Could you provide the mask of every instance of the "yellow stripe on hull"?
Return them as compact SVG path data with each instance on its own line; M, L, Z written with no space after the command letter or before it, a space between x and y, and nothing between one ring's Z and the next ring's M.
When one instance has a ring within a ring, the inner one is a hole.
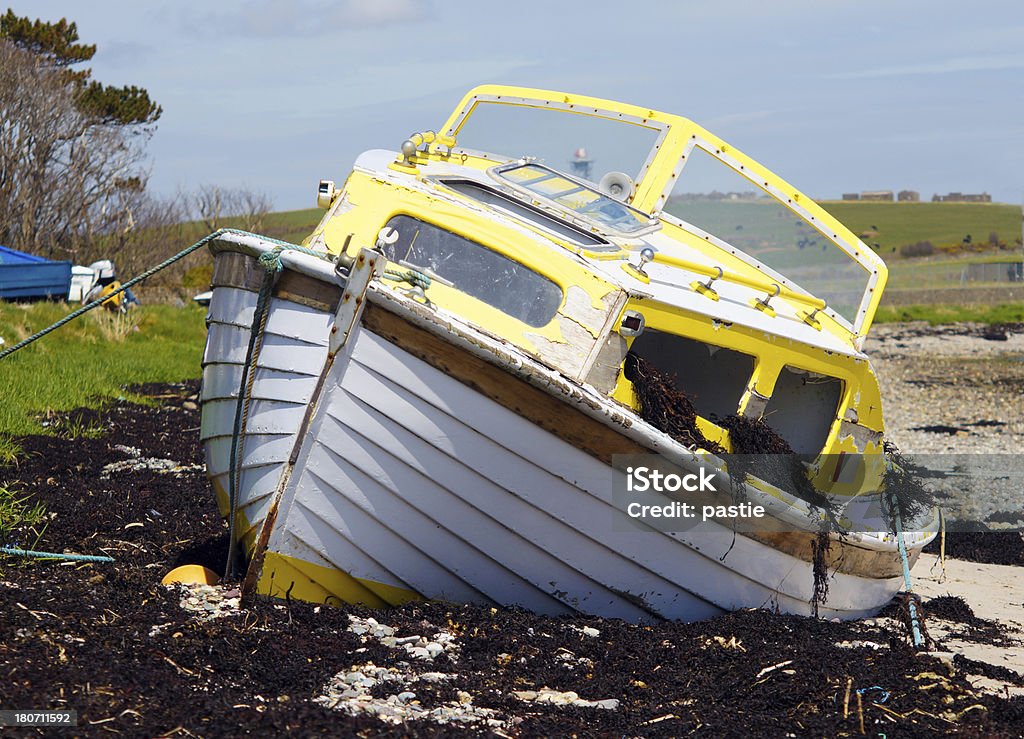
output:
M424 599L418 593L403 588L354 577L341 570L312 563L276 552L268 552L263 565L261 577L257 585L257 593L282 599L286 597L312 602L339 605L343 603L360 604L376 608L400 605L407 602Z

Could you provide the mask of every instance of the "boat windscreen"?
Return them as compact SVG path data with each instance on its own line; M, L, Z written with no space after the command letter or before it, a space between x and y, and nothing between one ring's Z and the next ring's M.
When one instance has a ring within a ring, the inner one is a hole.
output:
M793 210L769 195L729 166L699 147L693 147L664 211L714 236L778 273L794 286L823 299L831 309L854 325L872 275L868 269L840 247L831 236Z
M535 163L504 165L491 171L515 187L541 197L573 213L608 229L627 234L632 234L649 228L658 222L641 212L555 170Z
M608 172L623 172L638 182L664 131L664 125L628 120L620 114L558 106L548 107L478 101L460 125L456 134L459 148L498 155L506 160L531 157L557 170L565 171L577 178L596 184Z

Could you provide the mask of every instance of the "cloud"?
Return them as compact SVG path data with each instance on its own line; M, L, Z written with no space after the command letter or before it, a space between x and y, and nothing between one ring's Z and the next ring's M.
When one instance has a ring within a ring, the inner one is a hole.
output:
M959 57L919 64L899 66L882 67L871 69L831 74L823 77L830 79L866 79L916 75L943 74L961 72L994 71L1024 68L1024 55L1018 54L996 55Z
M248 35L261 37L298 36L317 36L332 32L403 24L422 19L428 15L429 8L426 0L247 0L239 8L212 13L202 25L219 33L229 32L233 35Z
M710 128L725 128L731 126L741 126L745 124L770 119L777 115L780 111L768 110L758 110L756 111L746 111L722 114L711 118L704 122L704 125Z
M345 0L340 2L332 14L334 20L340 24L350 24L360 26L371 26L388 25L394 23L403 23L419 19L426 15L426 6L421 0Z

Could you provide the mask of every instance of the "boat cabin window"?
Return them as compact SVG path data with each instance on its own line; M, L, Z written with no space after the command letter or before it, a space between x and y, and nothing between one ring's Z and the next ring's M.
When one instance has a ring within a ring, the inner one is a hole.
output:
M868 270L808 221L776 200L731 167L695 145L686 158L684 167L665 206L666 212L713 235L774 271L790 284L825 300L828 306L853 325L871 276Z
M651 217L621 202L603 194L595 188L573 179L551 168L536 163L516 164L504 165L490 170L494 175L519 189L543 198L604 228L626 234L635 234L658 224Z
M398 215L388 221L387 228L394 229L398 236L394 243L382 249L389 260L427 269L452 284L455 289L470 295L531 326L540 327L549 323L557 313L563 298L562 290L556 283L520 263L472 241L433 225L406 215Z
M796 453L815 455L821 452L837 414L844 383L836 378L813 373L786 365L781 372L763 414L765 421L788 442Z
M459 179L443 179L442 184L491 207L536 225L555 234L565 240L593 251L618 251L619 247L596 235L587 232L551 216L536 208L474 181Z
M632 344L631 351L649 362L659 370L675 377L676 387L688 395L698 414L705 418L722 417L737 413L739 402L753 374L754 357L734 350L647 328Z

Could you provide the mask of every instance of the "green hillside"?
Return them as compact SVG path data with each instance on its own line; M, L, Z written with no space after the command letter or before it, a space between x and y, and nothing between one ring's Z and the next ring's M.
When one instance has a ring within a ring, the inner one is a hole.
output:
M1012 258L1021 244L1021 209L1015 205L995 203L909 203L822 201L822 206L870 245L879 244L878 252L888 262L903 258L899 247L923 241L930 241L938 251L956 256L965 252L999 254ZM266 217L266 234L283 240L299 242L314 229L324 214L324 210L314 208L273 213ZM789 224L780 223L777 218L751 217L741 240L750 241L758 228L768 226L772 239L795 233ZM671 200L667 211L683 217L685 208L678 200ZM993 248L988 242L993 232L1003 249ZM966 247L963 242L969 234L972 246ZM752 204L751 214L763 210Z
M324 210L316 208L272 213L266 216L265 234L286 241L298 243L312 232L325 214Z
M997 241L1011 248L1019 245L1021 234L1021 210L1019 206L996 203L909 203L887 202L826 201L819 204L870 245L879 244L878 253L887 260L901 257L900 248L906 245L924 241L931 242L937 250L955 253L966 250L964 240L969 235L972 247L988 247L991 234L995 233Z
M821 205L870 245L879 244L877 251L890 267L890 287L941 287L961 284L965 265L989 262L1007 262L1020 259L1021 211L1016 205L972 203L912 203L823 201ZM798 223L791 214L766 200L748 201L720 201L671 199L665 210L726 238L737 246L770 262L808 259L825 267L830 250L821 251L825 241L812 230ZM297 243L310 234L324 214L324 210L313 208L267 214L263 231L266 235ZM926 241L934 245L935 253L929 257L908 257L900 247ZM195 287L209 282L209 267L204 267L191 281ZM804 244L788 256L780 244ZM226 219L225 225L239 227L241 219ZM201 224L196 224L196 239L205 232ZM794 264L780 263L773 266L792 270ZM988 242L993 232L1000 247ZM969 246L963 243L967 234L971 237Z

